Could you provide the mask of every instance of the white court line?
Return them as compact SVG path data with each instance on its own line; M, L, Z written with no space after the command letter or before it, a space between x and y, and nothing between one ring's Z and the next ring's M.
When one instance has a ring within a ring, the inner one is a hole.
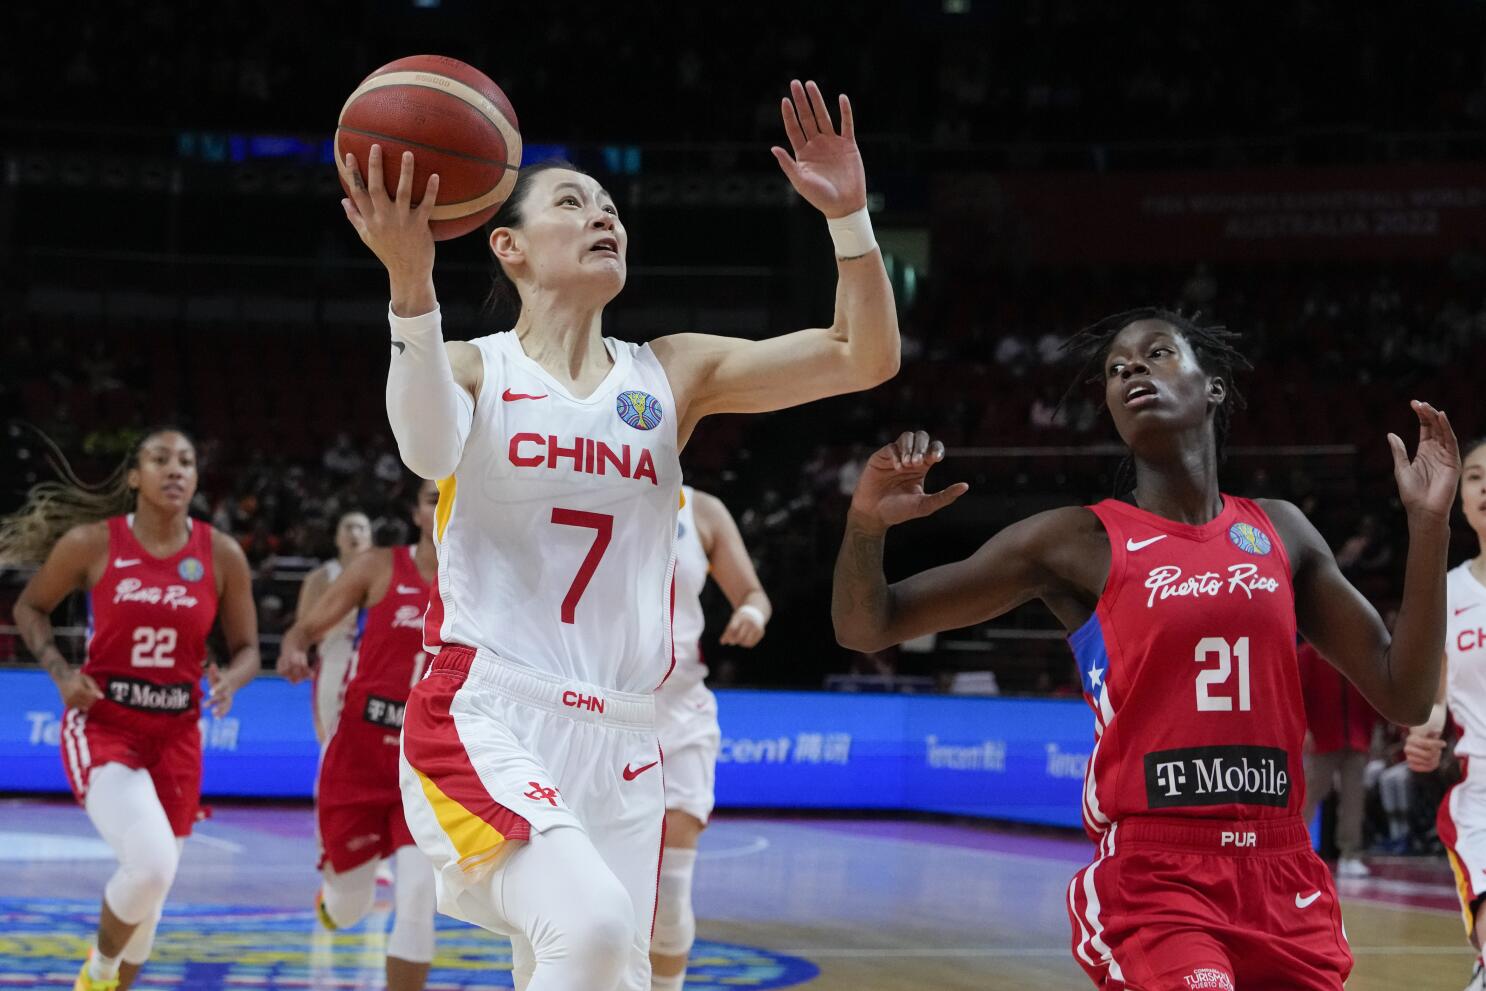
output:
M748 845L715 851L700 849L698 853L698 860L719 860L732 859L756 854L768 849L771 845L767 838L761 835L756 835Z
M901 958L929 959L938 958L1038 958L1045 957L1066 958L1071 954L1067 946L1039 948L1031 947L885 948L836 947L792 948L771 948L771 952L810 958L845 958L860 957L886 959ZM1442 946L1354 946L1350 947L1354 956L1455 956L1474 955L1475 951L1458 945Z
M189 839L236 854L245 853L245 848L241 845L234 842L204 834L197 830L192 832Z

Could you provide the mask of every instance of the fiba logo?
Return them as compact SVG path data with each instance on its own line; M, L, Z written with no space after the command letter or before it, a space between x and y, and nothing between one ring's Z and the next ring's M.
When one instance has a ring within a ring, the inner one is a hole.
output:
M187 557L178 564L178 576L183 580L192 582L201 580L204 576L204 567L202 562L194 557Z
M1251 524L1240 522L1232 525L1229 531L1230 540L1237 548L1251 554L1260 555L1268 555L1271 550L1271 541L1267 534Z
M663 408L657 399L644 391L621 391L616 400L616 410L620 419L631 427L641 430L651 430L658 426L663 419Z

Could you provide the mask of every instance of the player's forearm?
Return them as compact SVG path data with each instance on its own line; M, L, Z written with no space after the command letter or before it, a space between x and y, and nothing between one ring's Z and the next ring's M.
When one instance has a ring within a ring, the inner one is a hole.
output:
M386 390L387 415L403 462L414 473L425 479L442 479L452 474L459 462L473 419L473 402L468 394L454 379L453 370L444 345L439 310L434 310L406 320L389 311L392 340L392 352Z
M1390 643L1386 652L1386 668L1391 686L1390 711L1383 711L1384 716L1402 725L1415 725L1427 721L1440 686L1440 667L1444 651L1446 599L1446 570L1449 535L1447 520L1431 518L1411 518L1409 522L1409 542L1402 600Z
M846 529L836 563L832 591L832 620L837 641L841 646L860 651L876 650L891 644L890 633L891 594L883 572L883 556L886 527L853 511L848 513Z
M858 258L838 258L838 281L833 330L844 342L859 388L870 388L893 377L900 367L901 347L895 300L880 251L874 249Z
M761 587L755 587L747 592L738 603L733 606L735 610L748 607L757 611L762 618L762 622L767 623L772 616L772 604L767 595Z
M261 656L256 642L239 646L233 653L230 661L222 676L230 683L234 691L241 688L253 680L261 670Z
M13 609L13 618L22 638L28 649L37 660L40 667L58 684L71 673L73 667L55 644L54 630L49 616L34 607L19 601Z

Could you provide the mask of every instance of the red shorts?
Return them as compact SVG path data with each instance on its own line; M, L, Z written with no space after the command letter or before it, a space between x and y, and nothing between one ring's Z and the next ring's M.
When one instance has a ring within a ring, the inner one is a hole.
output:
M391 856L399 847L415 844L404 816L398 778L397 734L342 719L322 758L316 792L317 828L321 851L320 867L328 862L336 872L344 872L371 860Z
M63 716L60 750L67 779L78 802L85 805L91 772L111 762L130 768L148 770L175 836L188 837L199 813L202 769L201 736L196 718L185 717L143 727L111 721L100 721L99 715L68 708Z
M1259 822L1139 816L1116 822L1100 841L1098 859L1074 877L1067 892L1074 954L1097 987L1111 991L1232 991L1236 988L1263 988L1268 991L1339 991L1354 964L1344 934L1338 900L1329 871L1311 848L1308 834L1298 817Z

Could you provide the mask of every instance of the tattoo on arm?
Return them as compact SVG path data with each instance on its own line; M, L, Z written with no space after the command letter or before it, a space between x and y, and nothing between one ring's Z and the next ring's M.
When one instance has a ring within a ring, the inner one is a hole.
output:
M838 621L850 618L878 627L886 624L889 592L882 566L885 534L868 531L849 521L837 562L833 587L833 611Z

